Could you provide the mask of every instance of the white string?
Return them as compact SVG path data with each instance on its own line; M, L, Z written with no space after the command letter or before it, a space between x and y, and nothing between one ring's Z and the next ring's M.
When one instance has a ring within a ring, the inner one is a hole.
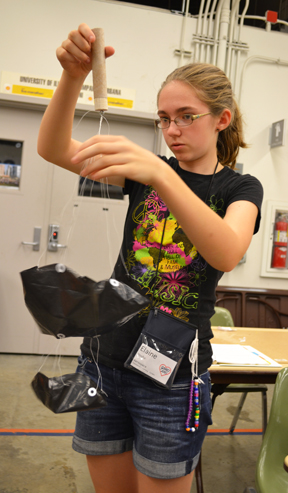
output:
M60 374L62 373L60 360L61 360L60 346L61 346L62 339L57 339L57 345L55 351L55 358L53 364L52 370L53 372L56 371L56 367L58 367ZM49 356L51 356L51 352L46 355L47 356L42 355L42 357L44 357L42 364L41 363L37 373L41 372L41 370L45 364Z
M80 208L77 204L77 207L73 207L73 211L70 225L65 243L68 245L76 224ZM79 178L75 183L71 196L66 203L63 208L60 215L59 221L61 224L65 213L72 200L74 199L76 189L79 187ZM102 384L102 376L97 362L99 353L99 339L97 336L97 361L95 360L91 344L91 352L93 359L98 371L98 379L97 388L100 384L101 391L106 395L108 395L103 391ZM106 178L100 181L101 197L110 200L108 185L108 179ZM56 350L56 359L54 362L54 369L57 365L61 375L62 372L61 367L61 355L59 351L61 340L59 340ZM108 136L110 133L110 125L102 110L100 115L98 135L100 135L104 119L108 128ZM83 197L87 181L86 177L80 187L79 196ZM72 136L84 118L92 110L89 110L82 116L76 126L72 130ZM106 225L106 230L108 245L111 245L109 227L109 223L107 220ZM60 255L62 263L65 263L65 259L67 250L63 248L63 250ZM111 269L113 269L113 261L111 255L111 248L108 249ZM81 171L90 163L93 158L91 158L83 163ZM39 268L42 259L45 253L44 249L38 261L37 267ZM47 354L43 362L38 371L40 372L50 354ZM94 182L91 182L90 196L92 196ZM113 217L113 223L115 231L117 231L114 214ZM47 239L49 243L52 239L52 232L51 237ZM127 270L123 260L122 260L126 270ZM92 338L91 343L92 345Z
M101 336L97 336L95 337L90 339L90 352L92 356L93 361L97 369L98 373L97 390L99 387L100 384L100 390L108 397L107 393L103 390L103 381L102 376L98 363L100 347L99 337ZM92 340L95 339L97 340L97 350L96 361L95 359L92 344Z
M77 218L79 215L80 208L80 204L75 207L74 206L71 220L71 224L67 234L66 243L68 245L77 223ZM65 211L73 199L75 195L75 188L79 188L79 179L75 182L75 186L73 190L72 195L64 207L60 217L60 223L63 218ZM110 132L110 126L108 121L104 115L104 111L100 111L100 117L99 124L98 135L100 135L102 127L103 119L107 123L108 129L108 135ZM79 198L84 196L85 189L88 179L86 176L84 180L81 185L79 193ZM93 157L84 162L82 166L81 171L83 171L87 165L94 161ZM83 119L91 110L89 110L83 115L78 123L74 129L73 127L72 134L74 130L75 131ZM65 263L67 249L63 249L62 256L62 262ZM92 180L90 192L90 196L92 196L93 187L94 183Z
M73 133L78 127L84 118L86 116L88 116L86 115L94 110L88 110L88 111L84 113L75 127L73 125L72 131L72 135Z
M198 378L199 382L203 384L204 383L198 375L198 348L199 344L198 333L198 328L196 331L195 338L192 342L190 346L189 355L189 360L191 364L191 368L192 378L193 380L196 376Z
M41 372L42 367L43 367L46 362L46 361L51 354L52 353L48 353L44 358L44 359L41 365L40 366L40 367L37 372L37 373ZM42 359L43 357L45 355L42 355Z

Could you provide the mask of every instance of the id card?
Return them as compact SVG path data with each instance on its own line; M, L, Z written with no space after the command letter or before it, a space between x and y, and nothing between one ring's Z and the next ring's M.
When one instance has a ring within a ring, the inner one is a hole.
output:
M140 372L161 383L165 385L171 376L176 365L177 365L177 361L175 361L150 347L146 344L142 343L138 350L131 361L130 365L136 369Z

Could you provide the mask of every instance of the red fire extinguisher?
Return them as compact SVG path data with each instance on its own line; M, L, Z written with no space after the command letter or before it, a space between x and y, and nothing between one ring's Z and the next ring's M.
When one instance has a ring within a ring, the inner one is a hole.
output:
M287 232L288 226L287 217L280 215L277 219L275 223L273 249L272 264L270 265L274 268L286 268L287 249L288 231Z

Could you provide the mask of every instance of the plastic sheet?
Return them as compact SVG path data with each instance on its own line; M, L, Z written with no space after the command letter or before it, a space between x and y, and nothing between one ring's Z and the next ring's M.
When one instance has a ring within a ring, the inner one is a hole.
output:
M23 286L26 305L39 327L42 333L52 335L58 338L71 337L94 337L110 331L120 326L142 309L149 305L149 300L131 287L122 282L112 279L96 282L86 277L80 277L62 264L52 264L41 268L35 267L21 272Z
M107 405L103 392L99 389L94 381L90 379L87 375L80 373L67 374L62 376L49 378L42 373L38 372L35 376L31 384L36 395L44 405L56 414L69 412L90 410L100 408Z

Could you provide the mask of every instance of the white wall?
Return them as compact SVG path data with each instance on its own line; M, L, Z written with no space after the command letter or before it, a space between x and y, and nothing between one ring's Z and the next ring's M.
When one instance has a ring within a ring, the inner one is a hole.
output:
M116 50L114 57L107 61L107 76L109 85L136 89L135 110L153 112L156 108L156 94L162 81L178 64L178 59L173 50L179 48L182 18L169 12L95 0L51 0L47 2L40 2L36 0L14 0L6 2L0 18L0 70L43 76L54 78L60 76L61 70L55 55L55 50L67 36L68 32L82 22L86 22L92 27L104 27L106 44L114 46ZM288 67L279 66L263 62L251 62L245 72L241 97L241 108L246 123L245 130L246 141L250 144L249 149L241 151L238 161L244 163L244 172L254 174L262 183L265 191L263 217L265 216L265 204L268 199L288 201L287 185L288 181L288 153L287 146L270 150L268 143L269 129L272 123L287 117L288 111ZM222 285L249 287L264 287L287 289L288 280L260 277L262 247L264 240L263 223L260 232L254 237L247 254L247 262L236 267L232 273L225 274L221 282ZM248 53L241 56L241 68L248 56L259 55L288 60L288 35L284 33L266 31L249 27L244 27L241 41L248 43L249 49ZM193 50L192 37L196 24L195 19L188 19L184 49Z
M263 244L265 240L264 235L264 224L267 200L288 201L288 151L287 146L270 149L269 142L269 132L272 123L288 117L288 36L286 33L270 32L260 29L245 27L243 31L242 41L248 43L250 51L241 58L242 67L247 58L257 55L286 60L287 66L281 66L268 62L253 59L247 66L243 80L241 99L241 109L245 122L245 140L249 145L249 149L241 150L238 161L244 163L244 173L249 173L259 178L264 188L264 201L262 213L262 224L259 232L253 239L247 254L247 263L236 267L233 272L224 275L221 284L232 286L284 289L288 289L288 280L260 277Z

